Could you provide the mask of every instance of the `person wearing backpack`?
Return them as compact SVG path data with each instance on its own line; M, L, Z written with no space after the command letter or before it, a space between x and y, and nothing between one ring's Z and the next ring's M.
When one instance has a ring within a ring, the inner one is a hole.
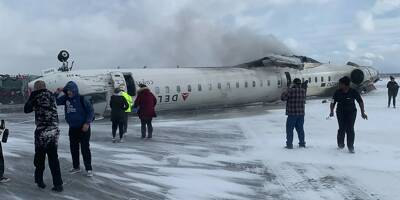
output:
M85 168L87 173L85 174L89 177L93 176L91 161L90 141L91 131L90 125L94 118L94 110L92 105L89 101L79 94L79 90L77 85L74 81L69 81L66 85L63 90L64 95L58 95L57 101L57 105L64 105L65 115L66 120L69 125L69 129L70 149L73 163L73 167L70 171L71 174L80 173L80 164L79 151L81 147L81 150ZM59 94L60 92L55 93Z

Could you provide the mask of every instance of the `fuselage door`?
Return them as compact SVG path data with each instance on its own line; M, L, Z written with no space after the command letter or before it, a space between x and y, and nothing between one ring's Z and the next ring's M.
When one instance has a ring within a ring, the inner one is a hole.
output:
M136 85L131 73L124 73L123 76L124 74L124 79L126 84L127 90L126 89L127 93L131 96L136 96Z
M285 72L286 79L287 87L290 87L292 83L292 79L290 73L289 72Z
M127 91L127 87L124 76L122 72L111 72L110 75L111 73L111 78L113 82L114 89L116 88L120 88L125 90L123 91Z

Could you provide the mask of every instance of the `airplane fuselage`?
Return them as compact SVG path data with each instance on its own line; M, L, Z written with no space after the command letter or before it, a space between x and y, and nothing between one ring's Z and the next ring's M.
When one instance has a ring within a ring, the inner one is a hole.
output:
M337 66L324 64L314 67L305 68L301 70L298 69L277 67L266 67L244 68L240 67L192 68L126 69L94 70L80 70L64 72L55 72L45 75L40 79L44 80L51 91L61 88L69 81L74 81L78 84L81 94L87 96L91 96L94 104L96 113L102 115L109 112L108 102L113 92L114 88L123 86L134 97L139 83L146 84L157 98L157 110L170 110L193 109L208 107L221 107L255 103L260 102L264 103L278 101L282 92L286 90L291 81L295 78L299 78L303 81L308 80L309 82L307 92L307 96L323 96L330 95L337 87L338 80L344 76L350 76L353 71L358 68L349 65ZM368 68L362 69L366 75L365 80L372 79L378 73Z

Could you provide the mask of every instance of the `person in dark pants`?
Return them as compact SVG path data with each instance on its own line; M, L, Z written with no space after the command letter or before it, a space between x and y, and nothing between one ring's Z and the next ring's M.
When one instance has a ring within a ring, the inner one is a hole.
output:
M112 134L113 138L112 140L114 144L116 141L116 138L115 140L117 128L119 128L119 135L120 139L119 142L123 142L123 137L125 130L125 123L126 119L125 118L127 117L125 111L129 106L128 107L128 103L126 100L123 96L122 91L118 88L114 90L114 95L112 95L110 101L111 112L112 130Z
M305 91L307 93L308 86L309 80L305 80L301 85L301 86Z
M87 173L86 175L90 177L93 176L91 161L90 141L91 131L90 125L94 118L94 110L92 105L89 101L79 94L78 86L73 81L69 81L66 85L62 91L64 92L64 95L57 97L57 105L65 105L65 119L69 125L69 129L70 149L73 163L73 167L70 171L71 174L80 173L80 165L79 150L81 147L81 151L84 163L85 168Z
M124 133L127 133L128 123L128 116L130 112L131 114L133 101L132 98L132 96L131 96L126 92L122 90L122 96L124 97L128 104L128 108L125 111L125 120L123 126L124 124Z
M5 166L4 162L4 158L2 149L1 140L0 143L0 183L6 183L10 181L10 179L4 176ZM0 135L1 137L1 133Z
M157 116L156 115L155 108L157 101L156 97L152 94L150 90L146 85L142 84L139 85L140 89L138 91L138 95L134 103L134 108L139 110L137 112L139 117L141 121L141 127L142 139L146 137L146 128L147 126L147 131L148 133L147 138L152 138L153 128L152 123L152 119Z
M45 188L46 186L43 180L43 175L45 167L46 154L53 179L53 191L59 192L63 192L63 182L61 176L60 166L57 152L58 146L58 140L60 132L58 126L58 122L59 124L56 102L54 96L50 91L46 89L46 84L42 81L36 81L34 84L34 91L30 96L24 107L24 112L27 113L35 112L35 119L36 129L34 134L35 136L35 149L34 164L36 168L35 173L35 182L39 188Z
M387 83L388 93L388 108L390 108L391 101L393 98L393 107L396 108L396 98L399 90L399 86L397 82L396 82L394 77L392 75L390 78L391 80Z
M339 89L335 93L330 108L331 112L329 117L333 117L336 104L337 106L336 113L339 127L337 137L337 142L339 150L345 147L344 139L347 134L347 146L350 153L354 153L354 142L355 136L354 125L356 120L357 112L355 101L357 101L360 107L361 111L361 117L367 121L368 117L365 112L363 99L358 91L349 87L351 81L349 77L344 77L339 80Z
M294 86L282 94L281 99L286 102L286 113L287 117L286 128L286 139L287 139L285 148L289 149L293 149L293 131L295 128L298 134L299 142L299 147L304 148L306 147L304 128L305 105L306 93L305 89L301 87L301 80L297 78L293 80Z

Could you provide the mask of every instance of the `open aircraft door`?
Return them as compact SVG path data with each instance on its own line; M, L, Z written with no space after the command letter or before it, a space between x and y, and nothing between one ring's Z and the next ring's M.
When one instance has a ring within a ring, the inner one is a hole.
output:
M285 72L286 82L287 87L289 88L290 87L292 83L292 79L290 73L289 72Z

